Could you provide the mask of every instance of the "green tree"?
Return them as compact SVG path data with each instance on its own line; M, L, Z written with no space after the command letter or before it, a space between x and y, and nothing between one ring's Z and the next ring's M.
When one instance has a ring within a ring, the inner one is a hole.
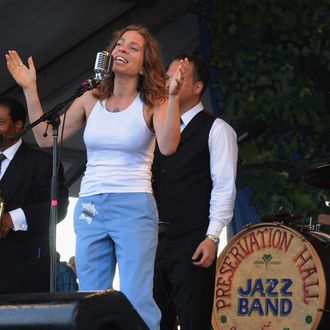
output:
M231 0L205 1L199 0L198 5L202 27L207 30L210 53L209 64L217 72L210 87L224 96L218 100L217 109L213 109L239 131L254 119L264 120L269 126L266 132L259 137L240 145L237 185L241 188L248 186L254 191L252 203L260 215L273 214L281 206L295 213L320 213L325 206L322 197L324 190L307 185L303 179L304 173L310 168L330 162L330 96L329 92L330 72L330 0Z

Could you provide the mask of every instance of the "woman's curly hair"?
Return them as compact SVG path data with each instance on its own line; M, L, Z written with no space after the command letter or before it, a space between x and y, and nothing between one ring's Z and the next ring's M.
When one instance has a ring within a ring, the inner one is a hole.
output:
M144 49L143 75L140 75L138 86L138 91L140 92L140 96L142 100L146 105L151 106L164 102L166 98L165 87L165 71L162 60L159 45L158 43L148 30L143 25L130 25L120 30L115 31L109 45L106 50L111 54L119 40L126 31L137 31L145 40ZM95 91L94 94L98 99L105 99L112 95L114 87L114 78L115 74L112 72L109 78L101 82L101 83Z

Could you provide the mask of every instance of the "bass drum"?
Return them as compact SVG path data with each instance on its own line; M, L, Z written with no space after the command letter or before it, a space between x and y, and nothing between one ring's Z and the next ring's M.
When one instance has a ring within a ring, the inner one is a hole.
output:
M329 329L330 316L329 312L330 296L327 288L330 278L330 236L325 233L314 231L299 232L291 227L276 223L263 223L248 227L233 237L217 259L216 277L212 323L214 329L239 330L243 329L282 330Z

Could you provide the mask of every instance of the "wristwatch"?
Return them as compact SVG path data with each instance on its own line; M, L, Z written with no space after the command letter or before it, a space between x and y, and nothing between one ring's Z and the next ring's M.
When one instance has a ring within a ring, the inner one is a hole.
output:
M220 243L219 242L219 238L217 236L210 234L206 235L207 238L211 240L216 244Z

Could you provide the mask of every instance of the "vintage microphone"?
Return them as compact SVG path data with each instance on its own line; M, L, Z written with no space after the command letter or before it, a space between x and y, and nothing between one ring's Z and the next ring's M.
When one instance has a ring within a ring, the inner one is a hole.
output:
M101 81L106 79L110 76L112 68L113 62L113 58L111 54L109 52L105 51L101 51L97 53L94 68L95 77L88 79L82 83L80 84L80 88L87 88L87 90L93 89L94 88L98 86Z

